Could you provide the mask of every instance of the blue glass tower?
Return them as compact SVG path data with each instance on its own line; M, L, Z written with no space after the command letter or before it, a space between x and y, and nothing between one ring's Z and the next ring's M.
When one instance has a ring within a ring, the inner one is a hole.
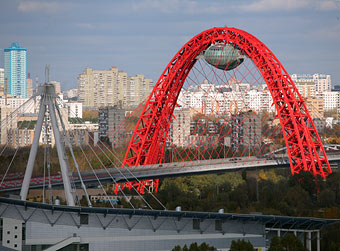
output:
M12 43L10 48L4 48L4 56L5 58L4 63L5 79L7 79L7 94L11 94L14 97L20 97L27 98L27 65L26 61L27 49L25 48L21 48L17 42Z

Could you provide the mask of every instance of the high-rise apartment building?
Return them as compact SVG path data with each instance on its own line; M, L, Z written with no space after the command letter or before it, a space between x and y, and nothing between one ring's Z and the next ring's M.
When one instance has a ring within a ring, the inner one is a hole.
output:
M65 104L68 110L68 117L71 118L82 118L82 103L78 102L65 102Z
M324 100L321 98L312 97L308 97L305 99L305 103L310 114L312 118L312 119L319 118L319 119L323 119L324 113Z
M188 109L175 109L173 114L173 118L171 122L171 128L170 133L172 144L173 144L179 147L185 147L190 144L189 143L190 133L190 110Z
M311 80L312 81L300 81L295 83L296 86L298 90L302 97L306 98L307 97L315 97L316 93L316 91L315 82Z
M295 84L297 84L303 82L314 82L315 86L315 91L320 94L321 93L322 93L325 91L331 91L331 75L321 74L292 74L291 77Z
M17 42L12 43L10 48L4 48L4 55L5 59L4 62L5 80L7 80L7 93L12 95L14 97L20 97L27 98L27 84L26 80L27 78L26 59L27 49L21 47Z
M11 115L12 113L15 109L11 108L7 106L0 105L0 114L1 124L2 124L0 128L0 144L2 145L7 143L8 131L8 130L17 128L17 117L16 119L15 115Z
M134 77L128 77L126 72L118 71L118 67L113 67L109 70L94 70L90 68L86 68L83 73L78 76L78 101L84 104L84 106L95 107L113 106L117 105L126 107L139 105L150 93L153 87L153 83L151 79L147 79L142 75L138 75Z
M1 97L0 100L0 107L4 106L16 110L16 108L19 113L32 113L34 112L34 108L33 104L29 104L24 106L22 105L29 99L25 98L7 98ZM19 108L20 106L20 110Z
M326 91L331 91L331 75L321 74L314 74L313 77L315 79L316 83L316 90L318 93L322 93Z
M177 101L179 106L183 108L192 108L199 109L202 114L217 114L219 115L226 114L230 115L238 112L250 109L257 112L264 111L275 112L275 108L273 105L273 100L268 88L261 88L251 89L250 85L246 83L240 83L240 86L226 87L222 85L218 86L203 82L198 88L188 88L188 90L181 90L179 97Z
M4 96L4 81L5 83L4 79L5 81L4 72L4 68L0 68L0 96Z
M127 89L129 89L129 91L127 91L127 97L128 99L126 104L129 106L137 106L144 101L144 99L148 97L153 87L153 80L144 78L144 75L139 74L133 77L128 77L128 85Z
M259 115L251 110L245 112L241 112L235 115L231 123L231 129L232 127L231 136L231 144L233 151L240 151L240 149L249 149L249 153L252 149L252 148L260 144L261 136L262 132L261 125L261 119Z
M28 77L27 80L27 98L29 98L33 96L33 80Z
M121 131L120 127L122 122L125 118L125 116L126 110L124 109L119 108L115 106L116 107L110 107L100 108L99 111L99 118L98 116L99 122L98 120L99 124L98 136L100 140L109 144L112 144L113 147L115 147L119 141L121 136Z
M339 107L340 107L340 92L332 91L330 92L324 92L317 97L321 98L324 102L324 111L328 111L336 109Z
M7 130L7 142L10 146L14 148L18 147L22 147L29 146L33 143L34 133L35 130L34 129L24 128L20 129L18 128L14 128L16 129L11 129Z

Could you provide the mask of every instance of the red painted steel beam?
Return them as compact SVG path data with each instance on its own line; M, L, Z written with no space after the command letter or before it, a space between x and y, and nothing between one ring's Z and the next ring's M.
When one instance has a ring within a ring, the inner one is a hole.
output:
M262 42L252 35L244 31L234 28L220 27L207 30L194 37L181 48L166 67L146 102L131 139L122 165L132 166L161 163L172 115L181 89L185 80L196 61L198 55L212 44L219 43L229 43L237 45L254 63L260 72L267 85L273 99L284 137L290 162L291 172L295 174L303 170L308 171L315 175L321 175L324 179L331 171L330 166L322 144L311 117L302 98L289 75L276 57Z

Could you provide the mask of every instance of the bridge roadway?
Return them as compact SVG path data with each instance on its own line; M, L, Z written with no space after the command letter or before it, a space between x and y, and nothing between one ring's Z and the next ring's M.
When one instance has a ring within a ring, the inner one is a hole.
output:
M84 182L89 186L98 186L98 178L102 184L103 183L124 182L129 180L159 178L179 176L226 172L235 171L243 169L249 170L256 169L281 168L289 168L288 157L278 157L275 159L270 160L253 157L237 157L229 159L219 159L179 162L150 165L140 166L125 168L120 167L95 170L96 175L91 171L86 171L80 172ZM10 192L19 191L21 188L22 178L18 179L14 179L4 182L4 183L0 191L5 192ZM332 168L337 168L340 163L340 153L330 154L329 153L328 158ZM30 188L42 188L44 181L43 177L35 177L31 179ZM61 174L51 176L51 182L54 188L63 186ZM74 184L79 185L80 181L77 173L72 173ZM47 185L47 181L45 179L45 185Z

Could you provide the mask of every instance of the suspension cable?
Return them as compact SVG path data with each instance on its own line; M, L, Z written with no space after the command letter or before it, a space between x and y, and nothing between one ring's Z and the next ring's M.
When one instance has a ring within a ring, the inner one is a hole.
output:
M83 147L82 149L81 144L79 144L79 146L82 152L85 157L86 160L93 172L95 176L102 188L106 195L107 196L105 189L103 187L101 182L100 182L98 177L95 172L93 167L88 159L87 155L84 152ZM117 183L113 177L107 169L100 159L96 154L92 147L89 144L89 146L92 151L96 156L97 160L98 159L105 170L109 175L115 184L117 184ZM127 196L126 195L120 186L118 186L119 190L121 191L123 195L131 206L132 206L133 209L134 207ZM81 178L81 174L79 170L79 175ZM112 202L111 205L113 206ZM137 193L139 192L137 191L136 191ZM78 119L77 116L76 118ZM92 139L93 141L93 138Z
M127 170L128 173L132 175L132 177L138 181L143 187L165 210L166 208L153 193L151 193L139 179L132 173L130 169L125 166L122 167ZM121 172L119 167L116 166L105 152L100 146L98 146L99 148L105 156L124 178L125 180L129 182L128 178ZM105 143L104 143L100 140L102 144L112 155L115 158L122 164L121 160L115 155L113 151L108 148ZM151 209L153 209L146 201L140 193L132 186L132 187L143 200L150 208Z
M107 199L108 197L108 195L101 182L96 174L96 173L88 158L88 157L85 153L83 149L80 144L79 146L88 164L97 180L103 191ZM114 205L113 205L111 200L109 200L110 205L111 203L112 208L114 208ZM130 205L134 208L132 204Z
M12 164L13 163L17 153L20 148L19 143L19 141L17 145L16 143L16 150L6 170L6 171L3 176L0 184L0 189L2 186L3 182L4 182ZM22 126L23 128L23 123L21 123L18 129L19 130L20 130ZM31 126L32 120L29 122L28 129ZM7 140L7 145L9 142L9 140Z
M8 125L8 123L7 118L10 117L10 125L12 125L14 118L18 116L18 111L24 107L31 101L33 100L33 97L32 97L26 101L21 105L9 114L6 117L6 118L1 121L0 131L1 129L1 132L4 128L3 127ZM9 143L8 139L7 141L5 145L1 151L0 154L1 157L3 153L4 153ZM24 112L26 109L25 107Z
M74 164L80 180L82 188L83 188L87 202L89 207L93 207L92 206L87 190L80 173L79 167L74 155L73 149L71 143L69 139L69 137L67 137L65 127L60 110L57 104L54 104L55 107L57 111L62 128L63 132L64 139L66 140L69 147L69 150L71 154Z
M120 173L125 180L129 182L128 178L121 172L120 168L115 165L111 159L99 145L98 146L98 147L105 156L110 162L115 169ZM142 182L125 166L123 168L127 170L132 176L135 179L140 183L163 208L166 209L164 205L149 191L148 190ZM98 156L91 146L89 145L90 148L102 165L107 172L111 177L114 181L114 179L111 174L106 168L104 164L103 164ZM112 155L112 156L118 160L118 162L122 163L119 158L115 155L113 151L112 151L106 146L104 142L102 142L99 138L99 140L102 144ZM133 185L132 187L135 191L149 207L151 209L153 209L149 204L137 190ZM89 137L92 138L92 140L94 140L92 136L90 134ZM77 117L75 118L80 121L82 121Z

